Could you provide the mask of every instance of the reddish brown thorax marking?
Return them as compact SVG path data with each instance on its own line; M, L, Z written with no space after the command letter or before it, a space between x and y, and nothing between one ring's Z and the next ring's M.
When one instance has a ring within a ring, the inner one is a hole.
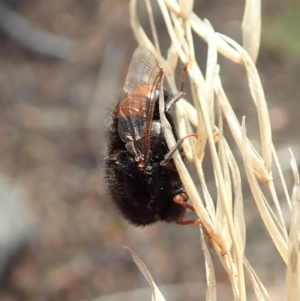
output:
M152 88L148 85L142 85L144 86L140 86L133 88L130 92L130 97L128 97L128 95L121 100L118 104L115 110L115 117L118 118L121 116L120 111L122 111L123 115L130 117L143 117L145 112L145 108L146 98L150 97L150 93L154 93L153 88ZM159 87L156 88L159 89Z

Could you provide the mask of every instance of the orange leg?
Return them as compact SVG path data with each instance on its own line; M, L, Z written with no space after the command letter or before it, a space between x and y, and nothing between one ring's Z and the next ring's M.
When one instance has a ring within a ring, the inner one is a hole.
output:
M186 204L187 199L187 195L184 193L180 193L174 197L173 201L178 204L185 208L185 209L188 209L194 212L195 212L195 210L193 206L187 203ZM183 220L184 216L186 210L183 211L183 212L176 221L176 224L185 225L202 225L202 224L201 220Z
M202 227L208 239L208 245L213 249L215 249L215 244L221 251L222 249L222 244L218 241L213 239L212 235L208 232L208 231L203 225L200 219L196 220L183 220L185 213L185 209L176 221L176 224L183 225L201 225L204 227ZM186 193L178 193L173 199L174 202L180 205L186 209L193 210L191 211L195 212L195 210L193 206L185 202L188 200ZM222 251L223 255L224 254L226 252Z
M184 92L184 86L187 72L188 64L189 63L185 63L183 66L183 69L181 75L181 84L180 91Z

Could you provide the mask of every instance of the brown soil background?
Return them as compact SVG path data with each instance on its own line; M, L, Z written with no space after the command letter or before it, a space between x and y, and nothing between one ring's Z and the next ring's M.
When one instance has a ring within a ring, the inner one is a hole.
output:
M91 0L87 1L47 0L1 1L30 21L35 27L77 41L81 46L64 60L37 53L0 29L0 172L11 178L15 184L24 189L37 221L37 231L34 241L13 262L0 287L0 299L5 301L22 300L60 300L71 301L93 298L147 287L147 283L132 261L128 252L121 247L127 244L141 256L149 268L158 285L165 285L166 297L171 296L169 300L205 300L205 272L198 227L182 227L171 224L158 224L142 229L134 228L121 219L112 205L105 188L102 164L106 142L104 121L107 115L107 110L122 86L131 54L136 46L129 24L128 1L120 0ZM263 42L257 65L264 87L274 130L273 137L277 149L281 150L284 170L290 180L288 146L292 147L299 155L299 89L299 57L292 57L280 50L269 49ZM247 256L274 300L283 300L285 267L267 235L246 185L244 193L247 228ZM247 91L247 82L242 69L220 57L224 85L239 117L246 115L249 136L255 140L258 136L255 112ZM243 12L243 3L239 1L204 1L196 1L195 11L203 18L209 19L215 29L241 42L240 23ZM219 301L232 299L226 274L215 257L217 279L221 285ZM277 14L282 8L273 1L264 1L263 18L268 19ZM204 43L196 44L201 66L205 67L206 51ZM114 299L100 299L105 300L135 300L132 296L119 295ZM166 46L168 42L163 27L161 31L162 45ZM208 182L213 178L208 162L206 177ZM169 292L177 288L178 292L174 297ZM145 297L136 300L150 300L147 292Z

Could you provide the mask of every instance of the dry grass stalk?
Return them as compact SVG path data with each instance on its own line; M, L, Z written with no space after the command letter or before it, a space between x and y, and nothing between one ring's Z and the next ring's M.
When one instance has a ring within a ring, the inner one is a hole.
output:
M244 255L246 235L243 206L241 178L238 165L223 133L223 119L226 121L243 158L244 168L252 194L265 225L276 247L287 267L287 300L296 300L300 295L299 240L300 198L299 177L293 160L293 169L295 181L295 187L291 202L286 192L286 196L291 212L290 234L285 224L271 173L273 156L279 172L284 189L287 190L273 145L268 111L263 89L255 64L259 48L260 34L260 0L246 1L242 30L243 34L243 47L228 37L216 32L207 20L201 20L192 10L194 1L157 0L160 9L171 40L167 59L161 55L149 0L145 0L149 13L154 45L139 23L136 7L138 0L131 0L130 7L132 29L139 44L147 47L156 55L164 69L165 77L172 92L175 96L178 92L174 79L174 72L178 62L186 64L193 97L193 106L183 99L178 102L176 110L180 136L183 137L192 132L192 125L196 127L200 138L196 143L190 139L183 146L188 159L195 164L204 195L203 201L178 152L173 157L183 184L196 211L203 224L201 231L201 240L205 257L208 289L207 300L216 300L216 283L213 263L204 239L203 229L228 274L235 300L246 300L245 271L248 276L258 300L269 300L268 293ZM245 118L239 122L224 91L219 73L218 54L221 54L233 62L244 66L248 79L250 92L256 109L259 122L261 149L257 151L247 137ZM202 164L207 148L211 154L218 197L216 206L206 186ZM200 70L195 57L192 33L208 43L207 67L205 73ZM163 112L163 97L161 92L160 107L161 120L166 129L165 136L170 148L176 143ZM258 184L262 184L268 188L276 209L275 212ZM150 281L153 291L153 300L163 300L163 297L157 294L152 277ZM138 265L144 270L145 266L139 261Z

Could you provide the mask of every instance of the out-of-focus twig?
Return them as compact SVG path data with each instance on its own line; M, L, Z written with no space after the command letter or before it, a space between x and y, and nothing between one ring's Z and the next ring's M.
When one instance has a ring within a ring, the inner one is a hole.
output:
M37 28L33 25L25 18L15 11L10 8L6 5L0 2L0 26L3 30L14 38L23 45L40 54L60 59L65 59L70 57L79 47L79 43L69 38L60 36L53 34L41 29Z

